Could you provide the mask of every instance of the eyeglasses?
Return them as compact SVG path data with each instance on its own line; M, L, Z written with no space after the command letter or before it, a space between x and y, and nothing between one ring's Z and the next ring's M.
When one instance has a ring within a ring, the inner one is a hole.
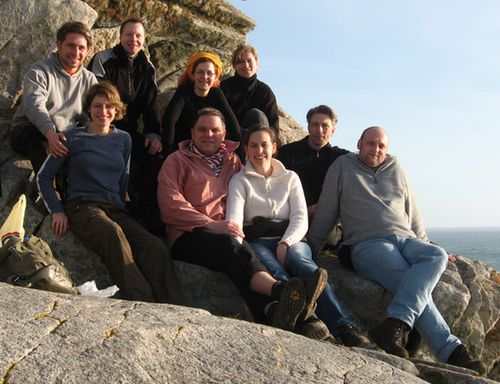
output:
M210 78L215 76L215 73L210 71L197 70L193 73L197 76L205 76L210 77Z

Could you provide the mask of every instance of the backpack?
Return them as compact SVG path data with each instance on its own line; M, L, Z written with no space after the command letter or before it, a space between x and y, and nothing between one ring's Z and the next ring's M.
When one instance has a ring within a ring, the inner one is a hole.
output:
M10 236L3 240L3 245L0 249L0 280L18 286L51 291L55 292L75 294L77 293L74 282L64 265L54 257L48 244L42 239L32 235L24 240L17 236Z

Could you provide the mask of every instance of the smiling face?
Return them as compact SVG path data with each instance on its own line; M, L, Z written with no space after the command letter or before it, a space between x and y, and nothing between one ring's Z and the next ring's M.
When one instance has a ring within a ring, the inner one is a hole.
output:
M225 130L224 125L220 117L213 115L201 115L198 119L191 131L194 144L199 151L206 156L210 156L216 153L219 149L225 137Z
M255 57L251 51L245 51L239 55L239 60L235 63L234 67L238 75L245 78L249 78L255 75L257 71L258 67L258 62Z
M372 168L375 168L381 165L387 157L388 145L388 136L382 128L378 127L373 127L366 131L359 140L357 145L359 152L358 157L362 162Z
M100 128L98 129L108 128L112 122L115 118L116 114L116 107L105 95L97 94L93 99L90 105L89 114L91 119L91 123L94 128Z
M217 77L217 72L214 64L210 61L204 61L199 63L198 63L194 69L193 75L194 77L194 90L196 95L204 97L209 93L210 89L214 84Z
M83 63L89 53L89 49L88 45L87 40L84 35L77 33L68 33L65 38L62 42L57 42L57 46L59 59L61 65L69 72L74 72L78 70Z
M273 155L276 153L277 147L276 142L273 142L269 132L262 130L251 133L245 146L246 155L252 166L258 173L267 176L271 173L272 159Z
M142 48L143 50L145 39L145 31L143 25L140 23L131 22L124 25L122 32L120 36L120 41L121 45L129 57L133 57L137 55Z
M335 131L335 125L329 116L325 114L321 113L316 113L311 116L310 121L308 125L309 137L309 143L312 148L316 150L319 150L326 145L327 145L332 136Z

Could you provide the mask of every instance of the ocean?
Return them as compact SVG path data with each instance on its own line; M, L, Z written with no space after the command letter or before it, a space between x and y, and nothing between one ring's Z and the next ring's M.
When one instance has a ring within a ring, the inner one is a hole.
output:
M428 236L430 240L437 243L445 248L449 252L457 255L461 255L471 259L479 260L493 267L496 271L500 272L500 227L491 227L487 228L433 228L427 229Z

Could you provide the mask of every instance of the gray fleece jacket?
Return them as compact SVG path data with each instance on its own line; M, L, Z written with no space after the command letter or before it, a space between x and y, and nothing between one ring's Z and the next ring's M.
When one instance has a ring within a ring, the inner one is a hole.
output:
M33 124L44 136L49 129L54 129L59 132L65 131L74 122L86 121L87 117L82 108L82 103L85 93L97 80L94 74L83 67L76 73L72 75L68 74L60 64L57 52L53 52L50 56L35 63L26 74L23 85L23 94L21 103L17 109L13 118L13 128Z
M397 159L390 154L379 168L373 169L361 162L356 154L351 153L337 159L328 170L316 212L309 231L308 238L316 254L322 249L329 233L339 218L342 224L345 244L352 245L370 239L379 238L393 235L416 238L427 240L426 233L419 209L405 173Z

